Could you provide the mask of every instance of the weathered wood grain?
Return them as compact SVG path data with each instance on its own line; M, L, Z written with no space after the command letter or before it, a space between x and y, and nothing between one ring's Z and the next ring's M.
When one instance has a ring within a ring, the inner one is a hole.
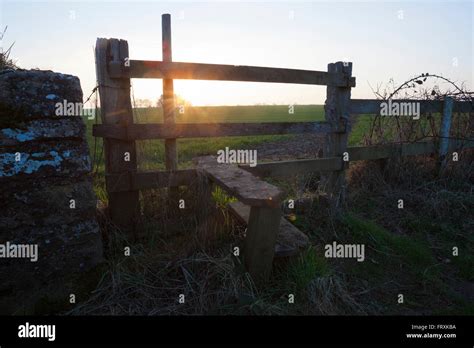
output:
M285 257L294 256L300 253L301 250L309 246L309 238L283 217L280 219L280 223L275 246L275 257ZM233 202L228 205L229 210L240 223L247 225L249 220L251 207L239 202Z
M283 134L318 133L325 134L330 131L330 125L326 122L270 122L266 123L207 123L189 124L185 123L167 124L135 124L128 127L124 127L109 125L93 125L93 135L103 137L127 140L164 139L210 137L237 136Z
M107 70L108 62L111 61L121 64L128 58L128 43L123 40L98 38L96 44L96 70L98 82L101 108L101 120L104 125L118 125L124 127L133 124L132 109L130 97L130 79L115 79L110 77ZM119 140L105 138L104 143L105 169L107 174L120 173L137 170L137 160L135 142L131 140ZM109 211L112 221L125 230L133 230L140 210L139 203L139 190L123 192L108 192L109 200ZM129 156L129 161L125 160L127 152Z
M125 77L132 78L151 78L174 79L211 80L239 81L256 82L283 83L319 85L344 86L355 86L355 78L352 77L348 78L342 74L308 70L276 68L268 67L245 66L213 64L192 63L157 61L130 60L130 68L128 72L116 64L111 64L109 67L112 76L119 78Z
M325 158L301 160L270 162L258 163L256 167L244 166L240 167L256 175L263 177L286 177L292 175L302 175L317 172L328 172L339 170L342 168L342 159L338 157L334 157L330 158Z
M325 115L326 121L330 123L333 131L326 138L324 149L324 157L338 157L343 158L343 154L347 151L348 138L351 128L349 108L350 107L351 87L343 87L327 86L327 98L325 104ZM346 185L345 170L348 166L348 161L344 162L341 169L324 175L322 178L321 186L328 194L332 203L333 211L340 209L345 200L346 192ZM335 62L328 65L328 72L343 74L349 78L352 74L352 63Z
M174 86L173 78L164 78L162 82L163 90L163 115L164 127L174 126L175 122L175 109ZM171 27L171 16L168 14L162 14L162 58L164 62L172 62L172 50ZM178 155L176 138L165 138L165 166L167 170L177 170L178 166ZM178 192L176 187L170 187L168 194L170 207L177 207L178 197Z
M436 144L431 141L423 141L423 142L400 144L393 144L372 146L360 147L352 147L348 148L349 156L350 161L369 160L374 160L386 158L411 156L432 154L437 151ZM457 141L451 141L449 144L448 149L453 149L460 145ZM465 147L471 147L470 144L465 144Z
M275 250L275 246L280 223L281 211L278 207L272 207L252 206L250 210L249 219L244 244L244 263L247 270L257 284L268 279L271 274Z
M193 169L186 169L188 170L166 171L154 171L132 172L128 172L117 174L106 174L106 184L108 192L119 192L159 188L179 186L188 186L195 182L196 178L196 171Z
M252 206L269 207L278 207L283 197L283 192L276 187L256 177L250 173L234 165L217 163L216 157L206 156L204 157L199 157L194 160L196 164L196 170L201 171L231 195L234 196L244 203Z
M196 179L196 172L194 168L189 170L165 171L154 171L138 172L110 173L106 174L107 192L122 192L165 187L182 186L192 185ZM342 167L342 161L339 157L329 158L261 163L254 167L240 166L240 168L260 177L287 177L291 175L296 175L337 170ZM349 156L349 161L374 160L404 156L411 156L431 154L437 151L435 142L420 142L411 144L396 144L348 148ZM474 148L474 142L449 141L448 152L456 150L460 148Z
M277 235L280 223L281 212L280 205L283 198L283 192L276 187L261 180L254 176L250 173L233 165L223 164L216 163L216 158L210 156L195 158L198 171L206 175L228 193L237 198L244 203L251 206L249 215L248 224L244 245L244 263L247 270L254 280L258 282L266 280L271 273Z
M380 103L384 100L368 99L351 99L350 104L350 115L367 114L379 114L381 109ZM420 114L431 113L441 113L443 110L443 100L413 100L397 99L393 99L392 102L396 102L401 103L407 102L411 103L416 102L420 102ZM453 112L458 112L465 113L474 111L474 103L466 101L464 102L454 102L453 107Z

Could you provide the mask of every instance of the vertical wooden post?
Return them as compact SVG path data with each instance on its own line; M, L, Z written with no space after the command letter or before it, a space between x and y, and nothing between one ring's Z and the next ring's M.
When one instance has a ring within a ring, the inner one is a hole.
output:
M277 236L280 224L281 212L280 207L264 207L252 206L250 212L246 235L244 243L244 261L246 268L256 282L267 280L271 273Z
M450 139L449 139L451 124L453 104L453 99L448 96L444 99L443 106L443 112L440 132L439 155L439 168L440 174L444 170L447 162L446 158L449 146Z
M343 87L327 86L327 98L325 104L325 118L331 124L332 132L327 136L324 153L325 157L340 157L342 159L345 151L347 151L348 137L351 128L349 111L351 91L351 87ZM348 167L349 161L343 163L341 170L330 173L324 178L324 185L330 198L332 210L337 211L345 200L346 186L345 171ZM352 63L335 62L328 65L328 73L334 73L338 72L342 73L349 79L352 75Z
M102 123L107 124L126 126L133 124L133 114L130 96L130 78L113 79L109 77L108 68L108 62L120 62L125 70L126 68L124 64L129 55L127 42L123 40L98 38L96 44L96 71L99 89L100 101L100 112ZM105 175L112 173L126 175L137 170L137 162L135 142L104 138ZM109 212L112 222L127 231L133 231L139 215L139 191L117 192L110 192L108 187Z
M163 110L164 124L175 124L175 119L174 91L173 80L171 79L163 79ZM171 62L172 60L171 22L171 18L169 14L162 14L162 58L163 62ZM167 170L177 170L177 156L176 139L165 139L165 162Z
M175 111L174 88L173 79L163 79L163 121L165 125L174 124L175 122ZM171 25L171 18L170 14L162 14L162 60L165 62L172 62L172 57ZM174 171L178 168L176 139L165 139L165 166L168 171ZM177 187L169 187L168 196L171 214L173 214L177 211L178 199L178 192Z
M197 197L197 202L198 202L196 207L197 211L196 217L199 224L207 221L212 212L215 207L215 203L212 196L213 186L213 182L205 175L198 171L197 178L195 185L194 195Z

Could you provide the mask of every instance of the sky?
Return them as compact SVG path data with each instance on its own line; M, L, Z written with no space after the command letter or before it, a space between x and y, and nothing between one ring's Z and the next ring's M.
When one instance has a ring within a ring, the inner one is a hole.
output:
M262 1L258 2L226 1L201 2L191 1L168 2L160 1L16 1L0 0L0 28L9 27L0 47L7 48L15 41L11 55L20 67L46 69L79 76L85 98L96 85L93 49L97 37L126 39L129 45L130 59L161 60L161 14L170 13L172 22L172 52L174 61L189 62L262 66L326 71L328 63L339 61L352 61L357 84L352 90L352 98L374 98L373 89L385 85L392 78L399 84L421 73L436 73L474 89L474 1L290 1ZM175 80L175 92L196 105L307 104L324 104L326 92L325 86L265 83ZM157 100L162 92L162 81L157 79L132 79L134 98Z

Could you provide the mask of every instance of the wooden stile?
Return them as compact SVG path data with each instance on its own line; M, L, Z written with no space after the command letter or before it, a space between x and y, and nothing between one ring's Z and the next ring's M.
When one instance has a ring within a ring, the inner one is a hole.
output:
M383 100L351 100L351 87L355 87L355 79L352 75L352 63L339 62L328 65L328 72L247 66L172 62L171 27L171 16L165 13L162 17L162 61L128 60L128 43L123 40L98 38L96 46L96 68L100 97L102 124L93 126L93 136L104 136L106 180L110 216L113 223L124 229L133 231L139 216L139 190L166 187L170 188L170 206L175 205L177 198L177 186L197 183L200 199L210 199L212 185L218 185L243 203L234 204L234 211L247 226L244 255L244 264L255 280L267 279L270 274L275 251L282 253L295 253L309 241L281 216L280 207L284 193L278 188L253 176L283 176L321 172L327 172L322 183L331 199L333 211L337 211L344 203L346 187L345 174L349 161L368 160L379 160L392 157L421 155L439 152L443 167L447 152L459 148L474 148L474 141L453 142L448 140L452 112L473 112L474 106L472 102L455 102L451 99L442 100L419 101L421 113L443 113L440 149L432 142L425 142L381 145L369 147L348 147L348 136L351 129L350 114L379 114ZM175 112L173 79L216 80L327 85L327 98L325 104L325 122L227 123L211 123L191 124L175 123ZM273 134L293 134L298 133L322 133L327 135L323 158L305 160L259 163L255 168L218 164L214 158L199 158L196 169L178 170L177 146L176 139L181 138L254 135ZM130 78L163 78L163 124L134 124L130 93ZM144 139L165 139L165 163L167 171L137 172L137 158L135 141ZM200 212L204 223L209 210L203 206ZM286 250L275 248L275 243L290 246ZM345 152L349 155L348 161L342 160ZM401 103L414 100L395 100ZM277 236L280 228L280 236L277 243Z
M256 281L268 279L272 269L272 265L278 233L280 225L281 211L280 207L284 193L276 187L259 179L248 172L233 165L217 163L214 157L208 156L195 159L197 166L197 170L201 172L231 195L236 197L242 202L250 206L250 210L246 235L244 243L244 262L248 271Z

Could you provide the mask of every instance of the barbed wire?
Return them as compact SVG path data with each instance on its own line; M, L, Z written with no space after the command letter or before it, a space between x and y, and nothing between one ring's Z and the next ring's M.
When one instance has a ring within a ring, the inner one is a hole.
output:
M396 86L392 78L382 91L379 84L376 91L371 87L377 99L386 101L392 99L403 91L405 95L400 98L416 101L425 100L442 100L447 97L451 97L456 101L465 101L470 103L472 107L472 111L467 112L470 116L474 110L474 105L472 96L474 92L468 91L463 84L459 84L440 75L435 74L423 73L404 82L400 85ZM397 116L387 119L378 114L369 123L369 129L364 138L366 145L379 143L388 144L393 144L409 142L415 142L425 138L440 138L438 132L439 130L438 119L429 112L426 122L420 122L416 124ZM471 135L464 136L465 132L471 130L472 115L467 120L458 117L451 128L456 134L461 136L451 138L470 141ZM451 85L454 89L448 87L445 92L441 92L438 80ZM434 79L433 86L427 86L426 82L428 78ZM387 137L391 138L395 137L397 141L387 141Z
M91 94L89 96L83 103L84 104L86 104L94 94L97 90L99 86L97 86L99 85L95 86L92 90Z
M93 150L92 173L93 177L94 177L98 174L99 162L101 157L102 157L104 145L104 141L102 138L102 142L101 153L98 160L97 155L97 137L94 137L94 152ZM98 91L99 85L96 85L92 90L90 94L83 104L85 104L90 101L90 100L95 93L94 106L94 125L98 125Z

